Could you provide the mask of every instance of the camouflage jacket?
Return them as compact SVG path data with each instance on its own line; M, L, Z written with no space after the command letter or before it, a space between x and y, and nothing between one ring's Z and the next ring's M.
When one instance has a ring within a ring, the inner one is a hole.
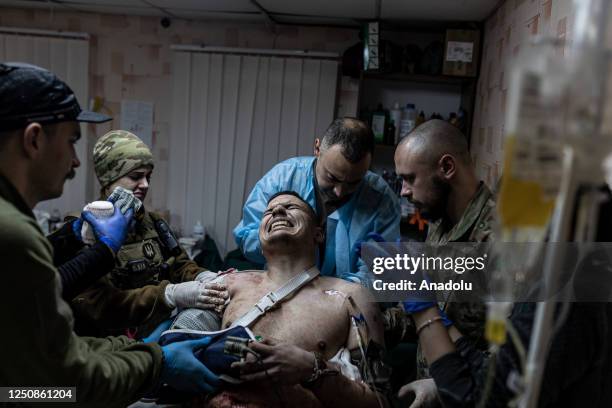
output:
M447 221L441 220L430 225L426 242L430 244L442 245L454 242L485 242L491 240L495 221L495 203L492 192L482 181L476 194L469 203L460 220L454 225L448 225ZM444 310L457 329L475 346L482 349L486 348L486 342L484 338L484 327L486 315L486 308L484 304L479 302L470 303L453 301L454 295L451 291L440 304L441 309ZM419 346L417 354L417 378L424 378L429 376L426 362Z
M491 191L482 181L478 190L475 196L469 203L467 208L458 223L454 225L448 225L447 221L443 219L430 224L427 237L426 242L439 245L451 242L483 242L488 241L493 229L495 214L495 202Z
M165 289L168 284L193 280L197 274L204 270L188 258L187 254L182 250L178 256L171 256L160 239L153 223L161 217L157 214L145 211L127 237L116 257L115 268L107 275L72 300L71 305L76 318L75 329L80 335L103 336L119 334L129 334L140 338L147 335L162 321L168 318L172 310L165 302Z

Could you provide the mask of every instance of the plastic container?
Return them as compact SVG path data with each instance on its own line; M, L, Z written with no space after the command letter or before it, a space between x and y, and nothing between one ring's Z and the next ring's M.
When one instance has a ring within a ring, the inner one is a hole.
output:
M379 104L377 110L372 113L371 126L374 136L375 142L381 144L385 142L384 138L387 125L388 112L384 110L382 104Z
M401 119L400 124L399 138L400 140L406 136L415 128L416 120L416 115L417 117L415 106L414 104L407 104L405 108L402 111L402 115Z
M198 241L204 239L205 233L204 227L203 226L199 220L198 220L196 224L194 225L192 234L193 238L197 240Z

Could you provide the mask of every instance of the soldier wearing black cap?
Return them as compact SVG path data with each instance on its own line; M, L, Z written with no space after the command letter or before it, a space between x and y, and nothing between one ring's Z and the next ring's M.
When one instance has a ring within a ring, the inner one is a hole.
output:
M108 406L125 405L160 382L165 382L176 388L201 392L211 390L218 380L208 369L193 357L193 348L205 347L209 340L205 339L163 347L153 343L137 342L126 337L80 338L73 333L73 317L69 307L60 297L61 288L59 275L53 264L53 251L37 224L31 210L38 202L60 196L65 181L72 177L80 163L73 147L80 137L79 122L100 123L111 119L107 116L81 110L74 94L67 85L50 72L35 66L16 63L1 63L0 68L0 261L3 266L2 273L0 320L3 324L3 335L0 341L0 387L32 387L51 386L76 387L77 402ZM100 220L95 232L99 240L115 252L125 239L126 219L116 210L115 215L106 220Z

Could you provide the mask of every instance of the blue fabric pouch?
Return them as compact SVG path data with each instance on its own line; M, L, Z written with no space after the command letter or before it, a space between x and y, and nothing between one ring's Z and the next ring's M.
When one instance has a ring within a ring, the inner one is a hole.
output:
M237 326L225 330L213 332L207 332L184 329L169 330L163 333L160 338L159 343L162 346L179 341L200 339L208 336L212 337L210 344L204 348L195 350L194 355L205 365L222 380L234 384L240 383L239 376L239 369L231 369L231 364L241 360L240 356L226 353L228 337L238 338L248 340L255 340L253 333L247 328L241 326Z
M194 355L214 373L218 375L221 380L229 384L237 384L241 382L239 379L239 370L231 368L231 364L236 361L240 361L240 357L233 354L229 354L225 352L226 344L229 337L236 337L247 340L255 340L253 333L247 328L239 326L224 330L211 332L185 329L173 329L165 331L160 337L158 343L162 346L181 341L190 340L194 340L209 336L212 337L211 343L206 347L194 351ZM179 391L174 389L166 384L161 384L155 389L140 401L149 402L154 402L157 404L183 404L197 395Z

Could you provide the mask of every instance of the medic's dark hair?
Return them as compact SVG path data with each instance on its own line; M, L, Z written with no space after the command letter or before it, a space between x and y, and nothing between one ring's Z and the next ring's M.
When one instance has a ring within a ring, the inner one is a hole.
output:
M351 163L357 163L363 159L367 154L373 155L375 143L373 131L368 125L358 119L346 117L334 120L325 132L321 140L321 152L325 151L335 145L340 145L342 155Z

